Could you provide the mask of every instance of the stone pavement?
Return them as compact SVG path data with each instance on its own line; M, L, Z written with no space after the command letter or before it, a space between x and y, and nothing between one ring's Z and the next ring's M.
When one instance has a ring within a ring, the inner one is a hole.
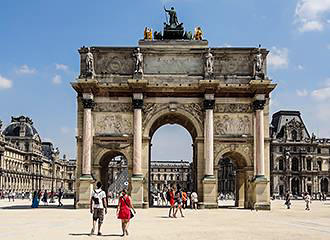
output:
M124 239L143 240L147 239L168 240L183 239L187 240L204 239L239 239L250 240L267 239L282 240L287 239L330 240L330 201L326 202L313 201L310 211L304 211L304 201L293 201L291 210L285 210L284 201L277 200L272 202L272 211L256 211L237 209L191 210L184 210L185 218L171 219L167 217L168 209L164 208L138 209L136 216L131 222L129 229L130 235ZM37 209L31 209L28 200L16 200L13 204L5 200L0 200L0 240L18 239L27 240L33 239L42 240L54 240L73 239L77 240L88 239L121 239L120 221L115 218L115 209L112 208L106 216L103 231L104 237L88 236L91 226L91 216L88 210L84 209L75 210L70 206L72 200L65 200L64 208L58 208L54 205Z

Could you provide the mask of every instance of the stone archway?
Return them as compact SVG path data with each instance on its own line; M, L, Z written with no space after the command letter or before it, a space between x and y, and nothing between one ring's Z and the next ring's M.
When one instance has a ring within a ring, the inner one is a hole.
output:
M152 144L151 143L153 136L158 129L163 126L167 124L176 124L186 129L189 133L192 139L192 148L193 153L192 166L193 190L198 191L199 189L198 183L198 179L203 177L197 175L197 168L199 161L201 165L203 161L201 158L198 162L198 147L197 136L202 133L200 127L194 118L191 114L182 110L175 111L170 111L166 109L160 111L153 116L145 127L144 132L145 136L147 135L145 143L145 149L149 150L147 154L148 158L148 182L147 186L145 186L148 190L148 200L149 206L152 206L151 189L151 185L152 181L151 176L151 148Z
M233 151L229 151L224 153L219 160L218 165L219 166L218 171L218 189L222 190L226 190L229 185L231 192L234 197L234 207L246 207L249 205L248 194L248 165L243 155L238 152ZM222 186L222 184L227 184L227 186ZM229 164L232 168L228 168ZM230 185L227 181L231 181ZM227 194L229 193L221 193L223 194Z
M99 177L102 184L102 189L107 193L111 193L111 196L116 195L123 189L128 187L128 165L126 156L122 152L113 150L114 151L109 151L104 154L100 159L99 164L100 168L99 169Z

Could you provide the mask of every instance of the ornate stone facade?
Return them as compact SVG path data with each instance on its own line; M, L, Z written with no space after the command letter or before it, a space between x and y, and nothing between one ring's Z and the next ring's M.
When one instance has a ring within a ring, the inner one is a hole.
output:
M182 161L151 161L151 176L150 174L151 182L151 191L155 193L168 189L172 185L178 185L186 191L193 191L193 178L192 180L193 172L192 164L187 161L180 160Z
M11 123L0 133L0 190L4 192L12 191L21 193L24 192L31 192L39 189L51 191L57 191L60 187L66 192L74 194L75 189L75 168L76 170L75 160L67 160L64 154L63 158L58 157L60 153L58 149L54 149L53 144L49 142L42 142L41 139L30 118L22 116L16 118L12 117Z
M271 126L271 147L270 151L271 161L271 193L275 196L283 196L289 190L295 197L301 197L302 193L307 192L316 197L320 193L330 194L330 189L329 185L330 177L330 139L317 139L314 134L310 135L302 119L299 111L279 111L273 115Z

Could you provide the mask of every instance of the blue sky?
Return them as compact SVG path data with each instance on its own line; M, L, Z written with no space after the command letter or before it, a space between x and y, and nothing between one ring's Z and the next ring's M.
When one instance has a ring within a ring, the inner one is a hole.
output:
M123 0L119 1L101 0L90 1L84 0L63 0L51 1L37 0L25 1L3 0L1 4L0 27L1 56L0 61L0 118L8 125L11 116L26 115L31 117L42 138L51 141L70 157L75 157L76 95L69 83L73 81L79 71L79 57L77 49L83 45L136 46L138 39L143 38L143 28L148 25L154 30L161 30L165 17L162 8L173 6L177 9L178 17L187 30L193 30L195 26L200 25L210 46L255 46L259 44L271 50L268 63L268 74L278 85L272 96L271 109L272 113L281 109L300 110L310 132L314 132L320 137L330 137L330 60L330 0L187 0L167 1L147 0L133 1ZM153 144L154 159L175 159L190 158L191 154L187 151L183 154L167 144L179 127L173 126L168 128L161 128L153 140L161 144ZM191 139L187 133L177 137L190 150Z

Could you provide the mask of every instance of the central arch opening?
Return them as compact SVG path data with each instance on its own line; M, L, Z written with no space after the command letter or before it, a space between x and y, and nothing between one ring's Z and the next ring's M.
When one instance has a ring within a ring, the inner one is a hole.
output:
M155 121L150 130L149 167L149 206L168 206L169 204L166 199L166 191L172 186L180 187L188 196L193 190L196 191L196 160L196 153L194 145L195 139L197 135L194 127L190 120L179 114L170 113L161 117L156 121ZM187 205L190 204L188 200Z

